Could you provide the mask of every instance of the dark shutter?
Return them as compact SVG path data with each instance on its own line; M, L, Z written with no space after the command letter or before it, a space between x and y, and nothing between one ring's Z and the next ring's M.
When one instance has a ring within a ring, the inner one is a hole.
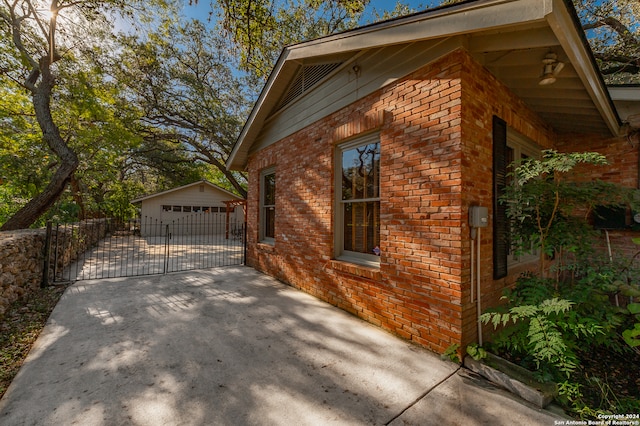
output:
M493 209L494 213L493 228L493 275L495 280L507 276L508 234L509 225L506 213L506 205L499 203L499 198L503 193L506 185L507 163L507 126L505 121L495 116L493 118Z

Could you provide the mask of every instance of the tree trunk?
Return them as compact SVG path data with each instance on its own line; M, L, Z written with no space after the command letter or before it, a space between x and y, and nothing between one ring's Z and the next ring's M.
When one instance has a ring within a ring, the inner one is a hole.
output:
M247 199L247 191L238 181L231 171L228 170L225 165L218 160L211 152L204 148L198 147L200 152L208 159L210 164L220 170L242 198Z
M78 220L82 221L87 218L85 204L83 199L82 194L80 183L76 176L72 174L70 181L71 190L73 198L78 207L79 207Z
M32 89L32 98L36 117L43 134L44 139L52 151L58 156L61 161L51 180L44 190L30 201L10 218L0 229L2 231L21 229L27 228L35 222L43 214L53 206L63 192L68 182L79 165L79 161L77 155L66 143L60 134L59 129L53 119L50 106L52 90L55 85L55 79L50 70L47 57L40 60L40 71L42 79L39 84Z
M232 173L226 169L227 168L223 165L221 169L220 169L242 198L247 199L247 190L241 186L241 185Z

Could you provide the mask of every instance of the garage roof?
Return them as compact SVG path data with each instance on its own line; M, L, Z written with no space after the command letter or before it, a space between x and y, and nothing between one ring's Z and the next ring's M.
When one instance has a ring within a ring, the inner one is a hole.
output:
M204 184L208 186L229 196L230 200L243 199L237 195L218 186L206 180L201 180L189 184L174 188L168 190L153 194L134 199L129 202L132 204L160 196L166 195L170 193L176 192L197 185Z

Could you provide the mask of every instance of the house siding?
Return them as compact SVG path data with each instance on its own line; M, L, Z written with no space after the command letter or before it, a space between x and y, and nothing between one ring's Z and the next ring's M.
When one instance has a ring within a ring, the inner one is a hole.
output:
M477 340L476 303L471 300L470 275L471 242L467 211L471 205L486 205L492 218L492 116L499 116L512 128L545 148L552 147L557 136L541 119L463 50L459 49L250 155L248 163L249 178L247 264L398 335L438 352L456 343L462 346ZM374 131L380 134L381 157L380 242L381 252L379 269L334 260L334 152L336 144ZM276 172L276 204L275 245L258 242L260 171L274 165ZM482 286L483 308L497 303L504 287L513 283L518 270L511 270L507 278L493 281L491 224L481 234Z
M343 64L327 81L310 90L303 96L269 118L252 148L252 152L256 152L347 106L362 97L373 93L401 77L405 76L463 44L462 37L452 37L445 42L432 40L412 43L402 48L395 46L378 48L364 56ZM358 73L353 70L354 66L358 67Z

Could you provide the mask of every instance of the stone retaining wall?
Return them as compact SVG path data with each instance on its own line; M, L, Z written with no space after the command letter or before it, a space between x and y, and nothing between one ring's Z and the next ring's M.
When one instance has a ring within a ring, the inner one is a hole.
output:
M0 232L0 319L4 314L7 308L15 301L29 293L38 290L43 276L44 250L46 234L46 229L36 229L4 232Z
M4 316L5 311L12 303L34 291L38 291L43 278L44 257L46 234L46 229L41 229L0 232L0 319ZM60 246L58 253L54 253L53 242L51 250L51 266L56 260L58 269L62 269L76 259L78 254L83 252L105 236L108 230L108 219L95 219L73 224L53 228L52 241L65 241ZM50 271L49 278L53 278Z

